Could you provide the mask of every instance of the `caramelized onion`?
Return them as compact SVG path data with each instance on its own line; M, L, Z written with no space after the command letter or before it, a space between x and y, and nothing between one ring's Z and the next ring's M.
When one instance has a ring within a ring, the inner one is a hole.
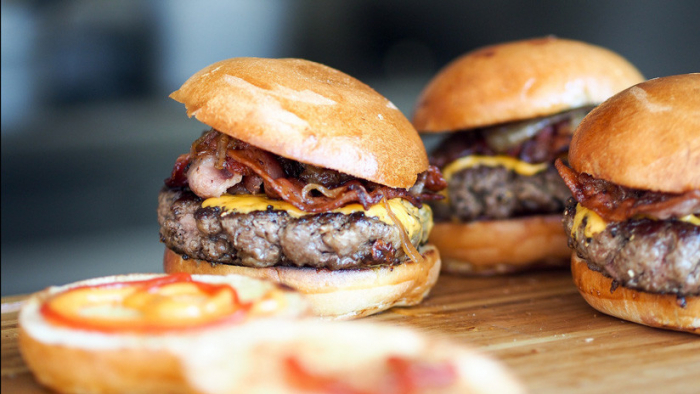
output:
M572 134L583 118L593 107L583 107L547 117L514 122L494 127L485 131L484 135L488 145L498 153L503 153L514 147L515 147L532 138L545 128L549 126L567 119L569 120L568 132Z
M333 189L329 189L321 185L313 183L310 183L303 187L302 192L302 198L306 201L311 198L309 194L314 190L318 191L326 197L331 198L336 198L343 192L348 188L346 187L338 187Z
M415 263L421 264L424 263L424 259L418 251L411 242L405 229L402 224L394 214L390 207L386 198L383 196L381 200L386 210L389 217L394 223L398 227L400 235L402 247L407 256Z
M216 161L215 168L219 169L223 169L224 164L226 160L226 154L229 140L228 136L222 134L221 137L217 140L216 151L216 156L217 160Z

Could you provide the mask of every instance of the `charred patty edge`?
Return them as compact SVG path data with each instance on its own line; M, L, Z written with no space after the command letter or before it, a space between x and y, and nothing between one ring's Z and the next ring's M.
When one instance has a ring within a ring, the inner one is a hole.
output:
M159 194L158 216L161 241L169 248L180 255L209 262L254 267L264 267L281 266L321 268L333 270L399 264L409 260L402 248L399 228L359 212L348 214L332 212L293 217L285 211L275 210L255 211L248 213L222 212L218 207L202 208L202 200L186 189L176 189L164 187ZM412 244L417 247L426 243L428 228L413 234Z
M550 162L545 169L532 175L524 175L504 166L490 166L480 165L459 170L447 181L448 185L444 192L447 199L429 203L433 209L436 222L449 222L466 223L487 220L500 220L561 213L567 200L572 195Z
M590 269L600 273L609 278L615 283L626 287L651 293L672 294L680 297L700 295L700 226L677 220L656 220L645 218L636 218L621 222L608 222L603 230L587 238L584 231L588 223L588 218L584 216L577 228L573 228L577 207L576 199L571 198L567 203L562 223L567 234L569 247L575 251L578 257L585 261Z

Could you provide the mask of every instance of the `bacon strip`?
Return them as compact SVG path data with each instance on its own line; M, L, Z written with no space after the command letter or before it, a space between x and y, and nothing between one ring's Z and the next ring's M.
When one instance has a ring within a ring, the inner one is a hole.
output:
M329 211L351 203L359 203L366 209L380 202L382 198L402 198L417 207L422 207L423 201L443 198L438 192L446 187L446 182L436 167L432 166L425 172L419 175L415 186L409 190L393 188L341 174L330 170L316 169L312 166L306 167L300 163L285 159L220 133L212 129L196 140L191 147L190 153L179 157L172 174L166 181L166 185L173 187L188 187L188 170L193 164L205 160L215 159L214 171L218 171L219 181L241 175L243 179L234 189L238 192L258 193L262 191L270 198L281 199L304 211L312 213L320 213ZM309 178L305 171L310 171L318 176ZM330 174L317 174L313 171L327 172Z
M563 164L562 160L556 160L555 165L564 181L571 191L574 198L583 206L594 211L607 221L621 222L636 216L644 216L660 220L664 220L674 217L680 217L700 212L700 189L678 194L658 192L628 188L600 179L596 179L586 173L578 173Z
M375 184L367 185L371 190L356 179L349 181L338 187L327 191L327 194L337 197L328 197L324 195L317 197L309 196L308 187L304 193L305 186L298 180L284 177L284 173L276 169L273 161L266 157L271 154L262 150L251 147L247 149L237 150L230 149L227 154L233 159L249 168L264 180L266 193L283 200L306 212L319 213L330 211L351 203L359 203L366 209L379 202L384 196L388 199L395 198L403 198L418 207L422 207L422 200L438 199L442 197L431 193L424 193L418 196L411 195L408 190L392 188ZM439 183L433 179L432 183Z

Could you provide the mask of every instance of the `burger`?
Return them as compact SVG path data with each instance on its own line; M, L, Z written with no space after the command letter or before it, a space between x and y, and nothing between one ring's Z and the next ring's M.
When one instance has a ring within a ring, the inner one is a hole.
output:
M476 49L451 62L433 78L421 93L414 112L413 122L416 129L426 135L437 133L443 139L431 153L431 163L440 168L448 184L445 194L447 198L434 204L436 223L430 239L441 251L444 271L461 274L494 274L524 270L543 265L566 265L570 254L561 225L561 213L570 194L553 165L556 158L566 158L572 132L586 113L612 95L644 80L638 70L622 57L606 49L578 41L548 37L505 43Z
M335 319L360 317L398 305L419 304L436 282L441 263L437 249L426 242L432 226L432 211L423 201L438 199L445 182L436 168L430 167L422 141L412 125L391 102L358 80L325 65L298 59L233 58L210 65L192 76L170 97L185 104L188 114L211 128L194 141L189 150L177 159L171 174L159 194L158 213L161 240L165 243L164 268L167 273L218 274L240 274L286 284L307 295L316 314Z
M585 300L597 310L610 315L649 326L700 333L700 74L687 74L654 79L634 86L614 96L595 109L582 121L573 138L569 158L571 168L558 161L556 166L574 196L567 204L564 219L565 230L574 251L571 261L574 280Z

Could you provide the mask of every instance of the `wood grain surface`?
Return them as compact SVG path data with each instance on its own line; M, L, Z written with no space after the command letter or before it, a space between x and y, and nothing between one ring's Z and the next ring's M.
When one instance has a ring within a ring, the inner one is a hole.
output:
M415 327L478 347L505 363L525 384L530 393L700 393L700 336L650 328L603 315L589 307L576 291L568 271L546 271L505 277L469 278L442 276L429 298L421 306L395 309L366 319L397 325ZM25 296L2 297L2 393L48 393L38 386L22 361L17 348L17 311Z

